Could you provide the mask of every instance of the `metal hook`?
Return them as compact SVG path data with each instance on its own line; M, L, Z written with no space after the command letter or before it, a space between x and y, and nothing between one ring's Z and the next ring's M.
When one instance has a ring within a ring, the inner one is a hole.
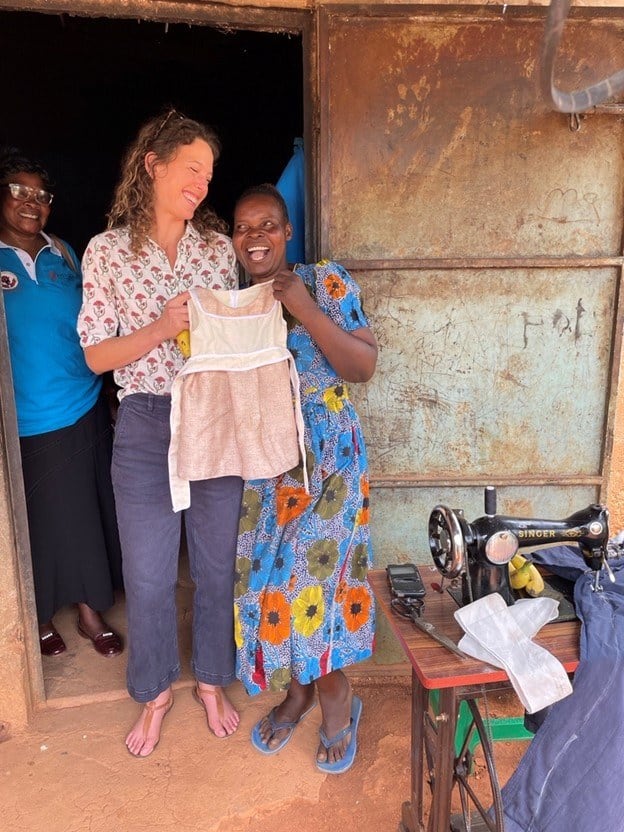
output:
M581 118L579 113L569 113L569 128L572 132L576 132L580 131L581 127Z

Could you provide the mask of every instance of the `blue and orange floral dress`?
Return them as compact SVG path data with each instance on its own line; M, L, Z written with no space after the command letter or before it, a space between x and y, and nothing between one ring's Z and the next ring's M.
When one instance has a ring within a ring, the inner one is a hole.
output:
M235 604L235 633L237 649L237 675L251 695L262 690L286 690L292 678L305 685L330 672L372 656L374 636L374 603L366 576L372 561L369 525L369 481L367 456L359 420L347 393L347 389L303 326L286 313L288 324L288 346L294 356L299 375L310 493L305 491L301 465L275 479L247 481L243 495L236 565ZM345 269L330 260L294 268L321 309L338 325L349 332L369 325L360 302L360 289Z

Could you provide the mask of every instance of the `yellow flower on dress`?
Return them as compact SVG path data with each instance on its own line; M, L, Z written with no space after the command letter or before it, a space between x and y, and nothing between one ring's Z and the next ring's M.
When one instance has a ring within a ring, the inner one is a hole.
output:
M234 635L236 647L239 649L243 646L243 636L238 607L234 604Z
M332 273L325 278L324 281L325 288L330 297L338 300L346 296L346 287L344 281L336 274Z
M323 391L323 399L328 409L332 412L336 413L341 412L345 405L347 398L347 390L345 385L340 384Z
M324 608L324 603L322 591L320 585L306 587L297 597L293 602L292 606L292 610L294 621L294 629L307 638L313 634L323 622Z

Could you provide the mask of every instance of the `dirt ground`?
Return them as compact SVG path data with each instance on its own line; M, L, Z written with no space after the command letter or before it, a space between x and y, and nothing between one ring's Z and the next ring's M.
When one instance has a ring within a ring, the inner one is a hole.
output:
M138 761L126 751L123 739L139 710L125 693L125 654L111 659L101 657L75 630L75 610L67 608L55 616L55 624L68 645L66 654L42 659L47 701L24 733L16 734L5 724L0 703L0 832L272 832L360 832L396 832L400 820L402 803L409 798L411 678L401 650L382 620L378 636L397 663L387 666L362 663L350 675L352 686L363 701L356 762L350 771L340 776L322 774L314 764L321 714L317 707L296 730L289 744L275 756L264 756L253 748L248 737L253 726L281 697L275 693L249 698L238 682L228 692L242 714L240 729L229 739L217 739L208 732L203 711L192 697L193 682L189 670L192 585L182 564L177 596L180 649L184 671L174 687L175 703L165 721L159 745L151 757ZM496 742L494 747L499 780L502 786L514 770L526 748L525 742ZM521 707L513 692L488 696L487 708L491 717L521 714ZM473 781L475 789L487 800L489 780L477 749ZM125 606L120 596L106 619L118 632L125 633Z
M126 699L47 709L38 715L28 731L0 742L0 828L5 832L207 832L316 832L320 829L380 832L397 830L402 802L408 798L410 777L410 676L399 678L352 678L353 686L364 702L357 761L348 773L338 776L323 775L313 764L321 713L318 708L298 727L289 745L279 754L265 758L249 744L250 728L279 697L267 694L250 700L238 684L231 687L232 697L243 713L240 731L225 741L208 734L202 711L192 697L190 680L175 686L175 705L166 719L160 744L149 758L137 761L127 753L121 739L135 716L137 705ZM518 762L527 744L516 742L494 744L500 783L504 783ZM492 717L518 712L518 704L512 693L488 703ZM488 781L477 751L474 781L477 790Z

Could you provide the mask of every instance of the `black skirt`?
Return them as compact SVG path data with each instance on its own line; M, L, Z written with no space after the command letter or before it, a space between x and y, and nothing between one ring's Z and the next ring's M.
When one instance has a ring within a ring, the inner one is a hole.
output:
M121 587L121 556L110 471L112 447L112 431L109 410L102 397L93 408L72 426L36 436L20 438L36 602L39 624L47 623L57 610L68 604L83 602L101 613L114 603L114 589Z

